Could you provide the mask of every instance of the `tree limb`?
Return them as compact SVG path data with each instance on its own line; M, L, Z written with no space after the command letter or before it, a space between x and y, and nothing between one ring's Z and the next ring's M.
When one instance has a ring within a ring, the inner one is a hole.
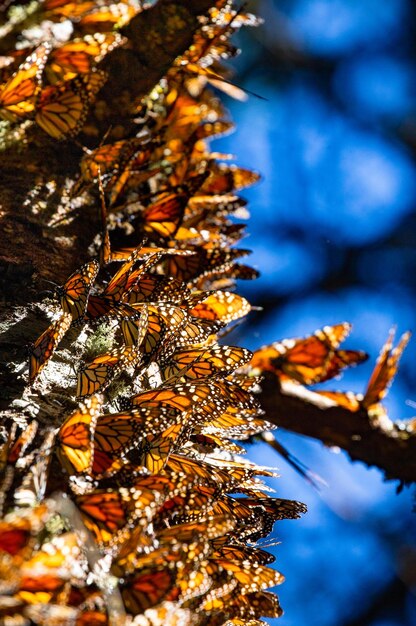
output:
M362 408L355 412L337 405L331 401L297 384L282 382L280 388L275 376L267 373L261 384L262 391L260 400L268 421L290 431L314 438L329 446L336 446L346 451L352 460L359 460L370 466L375 466L384 471L386 479L396 479L407 484L416 481L416 437L411 435L407 430L402 430L385 416L378 420L369 415L367 411Z

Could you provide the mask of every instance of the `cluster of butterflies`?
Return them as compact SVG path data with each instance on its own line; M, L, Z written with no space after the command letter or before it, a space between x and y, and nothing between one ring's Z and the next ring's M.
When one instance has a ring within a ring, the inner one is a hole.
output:
M236 192L258 180L258 174L229 163L230 156L210 152L209 141L233 129L223 106L207 85L212 84L240 98L243 93L226 78L220 63L237 52L229 38L242 24L255 25L255 17L233 9L230 2L218 1L204 21L189 51L175 61L160 84L128 114L136 132L113 141L110 133L97 148L86 150L71 195L97 195L102 225L98 257L83 264L55 292L52 323L29 347L29 393L46 397L61 371L60 395L51 394L53 415L8 420L0 458L4 515L0 524L1 579L0 614L6 619L20 619L26 624L116 624L238 626L263 624L262 617L276 618L282 613L277 596L268 589L280 584L284 577L270 566L274 558L257 543L266 541L276 521L297 518L307 510L300 502L275 498L264 481L275 474L244 459L243 441L273 427L265 421L256 394L258 379L246 370L254 355L244 348L225 344L226 326L238 323L251 309L249 302L234 291L236 279L253 279L258 272L238 261L250 252L234 247L244 235L244 226L234 220L247 217L246 202ZM23 57L16 53L5 69L0 94L0 115L12 123L32 119L55 140L77 135L104 77L98 65L110 50L127 43L113 28L142 9L131 2L43 0L39 5L40 16L56 23L70 20L78 37L59 46L42 44ZM76 381L70 377L75 364Z
M304 338L287 339L264 346L254 352L249 366L258 374L268 372L277 377L280 384L286 380L305 386L314 385L338 377L345 367L355 366L367 360L368 356L364 351L339 349L340 345L350 333L351 326L348 322L332 326L327 326ZM401 356L409 341L411 333L407 332L402 335L396 347L393 345L395 333L393 329L382 349L363 395L350 392L334 391L314 389L315 393L328 400L331 404L343 407L353 412L363 409L369 416L380 417L386 414L382 402L397 371Z
M127 39L112 29L126 23L142 10L140 3L127 1L111 4L104 2L66 2L62 0L43 0L38 7L38 19L48 24L52 22L71 22L66 35L78 35L62 43L62 29L56 32L55 38L53 29L47 42L43 37L41 45L28 45L12 51L1 57L0 78L0 118L13 124L33 119L39 127L54 139L63 140L77 135L83 127L89 111L99 91L108 78L107 74L96 66L113 50L126 44ZM33 23L33 16L30 12L27 19Z
M30 380L34 384L70 325L79 328L104 323L111 328L122 345L79 366L76 395L83 400L54 430L48 430L37 450L33 448L38 431L37 421L24 428L15 423L3 452L3 470L23 478L14 500L25 502L29 491L39 504L30 510L22 509L5 516L0 527L0 547L15 575L5 612L20 612L36 623L73 619L73 624L108 623L119 614L126 624L132 616L141 615L149 624L178 623L230 624L259 623L260 616L277 617L282 613L277 597L267 589L283 582L282 574L269 567L274 558L255 544L268 536L277 520L298 518L307 509L299 502L271 497L262 477L274 474L243 459L244 448L237 442L272 427L262 419L262 412L253 391L258 381L241 370L253 356L244 348L220 345L216 339L225 325L247 314L251 305L237 294L220 290L201 291L162 272L168 258L187 259L190 255L181 249L138 246L121 265L100 293L92 292L101 266L95 259L81 267L57 291L62 313L31 347ZM105 392L114 379L129 370L133 394L123 398L124 409L117 412L104 411L111 398ZM58 502L52 493L66 481L66 499ZM110 251L109 268L113 254L119 261L123 253Z
M231 83L221 63L238 52L229 37L243 25L256 25L258 20L225 0L218 0L203 21L190 49L177 59L151 93L127 110L129 135L114 138L110 131L95 149L85 149L72 197L96 196L102 225L96 257L83 264L56 290L52 323L29 347L29 392L45 399L59 377L60 394L50 393L49 413L5 421L2 425L3 444L0 449L1 500L5 514L0 522L0 617L12 623L84 626L114 624L222 626L258 626L282 613L277 596L268 590L284 581L282 575L270 566L275 558L263 549L276 521L297 518L307 510L302 503L274 497L265 481L273 472L245 460L243 442L274 427L265 421L256 394L259 374L272 373L279 381L311 386L337 376L344 368L366 360L364 352L339 349L351 327L344 323L316 331L311 337L280 341L254 352L224 343L228 324L236 324L252 310L249 302L234 291L236 279L254 279L258 272L239 261L250 251L235 247L244 235L244 225L235 221L247 218L246 202L237 192L259 180L258 174L230 163L230 155L212 152L209 142L234 128L210 84L240 99L246 93ZM3 58L0 80L0 116L12 124L31 119L55 140L69 139L82 130L90 108L106 77L98 65L114 48L133 45L117 30L148 7L132 0L122 2L42 0L28 20L71 25L72 39L24 48ZM378 408L407 341L407 334L394 350L390 336L363 397L321 390L326 399L354 410Z

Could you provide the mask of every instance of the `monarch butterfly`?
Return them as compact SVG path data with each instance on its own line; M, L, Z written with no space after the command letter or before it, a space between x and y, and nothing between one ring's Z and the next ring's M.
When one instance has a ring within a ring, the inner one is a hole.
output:
M97 180L101 174L106 192L110 192L109 204L112 206L126 183L126 176L130 175L133 170L143 170L148 178L156 173L151 168L145 169L155 152L156 142L146 143L144 139L139 137L121 140L113 143L100 146L83 157L80 164L81 176L73 191L78 192L84 184L89 185Z
M222 589L218 594L215 588L210 594L209 592L203 602L202 607L204 611L226 611L227 615L231 616L235 616L232 620L233 626L243 626L248 623L257 624L260 617L279 617L284 613L280 606L278 597L273 593L265 591L259 591L251 593L241 593L238 588L234 587L232 593L224 593Z
M284 576L279 572L262 565L256 566L249 562L237 562L223 558L210 558L207 570L209 575L214 575L222 570L226 572L229 578L237 581L238 585L243 590L243 593L249 593L260 591L281 584L284 580Z
M261 275L257 270L249 266L242 264L230 263L206 272L199 277L196 283L199 288L203 288L207 281L211 281L212 284L211 289L228 288L233 285L234 279L247 280L255 280ZM216 283L212 283L215 279Z
M225 250L218 248L210 249L199 248L192 250L193 254L189 256L179 256L173 255L168 257L166 261L166 274L184 282L194 281L202 276L208 275L215 270L221 271L221 268L228 267L234 259L247 255L251 251L243 249L231 249Z
M232 454L245 454L245 449L237 444L214 434L211 432L208 434L201 433L192 435L190 439L190 445L198 452L203 454L208 452L212 452L217 449L226 451Z
M210 175L201 187L201 194L226 194L254 184L260 180L260 175L250 170L238 167L235 165L230 165L222 163L216 163L210 169Z
M256 471L253 466L227 461L223 464L193 459L176 452L170 455L165 468L165 472L171 472L181 475L185 480L196 481L199 479L205 484L216 487L223 486L231 490L234 485L241 487L241 483L249 480L255 474L259 472L258 467Z
M177 351L170 355L168 359L160 365L162 376L165 380L174 377L179 378L184 377L185 379L206 378L220 374L225 376L231 371L241 366L249 360L251 353L243 348L214 345L209 348L203 348Z
M47 328L34 343L29 346L29 381L31 385L39 373L50 358L55 350L70 327L72 322L72 317L69 313L63 312L60 317Z
M224 406L224 402L222 398L216 398L216 390L210 381L194 381L190 383L179 384L171 387L166 386L160 389L143 392L131 398L132 406L151 406L166 405L182 411L189 411L197 402L198 406L199 420L204 417L212 419L216 414L220 414Z
M97 93L105 82L107 75L101 71L92 71L87 74L80 74L72 79L43 89L36 103L35 121L45 132L55 139L62 140L75 135L81 131L91 105Z
M266 513L276 521L284 519L298 519L303 514L307 513L307 507L302 503L297 501L278 498L264 497L260 498L244 498L242 501L246 506L254 508L260 506L264 509Z
M122 2L116 2L99 6L95 5L92 9L82 15L77 23L82 30L90 32L94 32L98 31L105 32L113 30L115 28L120 28L128 23L137 13L141 11L140 3L126 0Z
M175 341L177 346L190 346L198 344L212 343L216 336L216 334L222 326L222 323L208 321L191 317L190 315L186 315L181 326L178 330L172 337L172 341Z
M40 89L41 78L51 47L49 44L42 44L36 48L33 52L10 78L4 84L0 86L0 115L3 119L14 122L21 118L25 118L32 113L35 107L35 99Z
M77 496L76 503L82 514L83 519L86 526L94 535L99 543L104 544L110 542L119 530L125 527L134 508L133 500L128 497L123 497L123 493L118 491L107 491L100 489L82 496Z
M156 442L157 438L168 440L177 438L181 430L184 418L179 412L173 410L169 407L144 407L121 413L101 415L97 420L94 431L92 473L96 475L112 472L120 467L120 455L125 455L131 450L130 458L139 464L146 464L147 453L150 453L149 464L152 464L151 454L153 449L156 456L158 447L163 447L164 441Z
M174 449L180 446L180 440L182 442L188 431L187 426L181 423L173 424L161 432L157 435L150 435L137 446L136 446L127 454L127 458L136 466L142 466L154 474L160 472L164 467L169 456Z
M58 457L61 463L69 474L90 472L92 460L92 451L91 446L96 422L102 406L102 400L100 396L94 396L80 404L78 409L69 416L64 422L58 431L56 448Z
M189 200L195 193L203 183L208 174L204 173L192 177L187 180L186 184L177 186L177 188L171 191L165 191L160 194L155 202L146 207L141 216L144 230L149 233L154 233L166 239L174 237L183 219L185 209Z
M134 345L114 350L112 352L95 357L92 361L81 366L78 371L77 384L77 397L81 398L85 396L89 396L105 389L110 383L123 369L137 365L141 357L141 353L137 345Z
M164 567L155 567L151 568L147 568L137 572L132 576L125 579L120 585L121 594L127 611L133 615L138 615L162 602L168 594L174 588L175 582L174 572Z
M100 544L104 544L116 541L120 531L126 527L133 518L134 514L145 508L145 506L149 507L158 494L149 491L145 492L135 490L135 498L126 490L113 491L109 490L99 489L90 493L76 497L76 503L81 512L85 525L94 535L96 539Z
M384 398L393 379L397 371L400 358L410 339L412 333L408 332L403 334L397 346L393 350L394 330L392 330L387 341L383 347L374 369L372 373L362 400L361 401L361 406L368 410L375 406Z
M93 183L101 176L105 181L108 175L119 174L119 170L129 158L125 156L125 151L130 156L131 149L135 149L136 145L135 139L129 140L124 139L110 144L105 144L85 154L81 160L80 165L82 180L88 184Z
M339 375L343 368L355 366L362 363L368 359L368 354L363 351L351 350L335 350L332 356L328 360L325 374L319 382L323 382L331 379Z
M154 407L165 406L170 407L179 411L189 411L192 407L194 401L203 400L211 393L211 389L208 384L204 388L197 396L195 386L179 386L175 388L164 388L143 392L136 395L131 398L131 402L133 406L139 406Z
M205 485L191 484L186 488L181 490L179 493L170 495L165 501L158 512L159 519L166 519L170 516L177 521L183 522L184 516L195 516L205 513L215 500L223 492L221 488Z
M222 398L225 407L238 407L239 411L250 409L259 409L260 407L258 400L240 384L236 384L229 380L219 379L211 381L217 398Z
M178 229L183 218L185 208L189 198L188 193L184 191L182 192L176 192L172 193L168 192L161 194L157 201L145 209L142 215L144 231L148 233L155 233L164 238L169 238L173 237Z
M141 275L145 274L147 270L157 263L160 258L160 253L155 253L149 256L142 264L138 270L134 270L134 266L139 259L140 248L136 248L119 270L115 274L101 294L92 296L89 299L87 309L87 318L92 320L111 314L117 315L116 306L118 309L119 317L131 317L134 313L132 309L124 307L120 300L127 299L130 291L140 279Z
M143 274L138 282L130 291L123 300L129 304L135 304L145 302L164 302L179 303L190 294L184 284L171 277L167 276L152 274Z
M132 397L131 401L134 406L156 406L161 403L179 410L187 411L197 404L199 416L199 420L209 422L218 417L230 407L238 406L240 411L247 409L258 409L258 402L251 395L239 387L225 380L209 380L203 379L186 383L167 386L161 389L143 392Z
M233 122L225 120L216 120L218 121L211 122L207 121L199 125L194 134L195 139L198 140L209 138L217 138L226 135L230 133L235 129L235 125Z
M131 189L135 189L150 179L154 178L158 173L162 171L162 164L161 153L158 153L157 148L161 143L155 139L150 145L146 145L146 149L136 151L122 168L119 168L119 175L111 178L106 185L106 188L109 192L109 202L110 206L115 205L118 198L121 194Z
M333 326L326 326L322 329L317 330L314 334L303 339L296 338L274 343L255 351L251 363L252 367L265 371L271 371L280 376L291 378L305 385L310 385L325 380L326 375L337 348L349 333L351 329L351 324L343 323ZM332 361L334 370L338 373L342 366L341 357ZM364 353L358 353L357 361L365 359Z
M275 557L271 554L261 549L250 546L240 545L232 545L227 537L222 537L213 541L211 545L214 549L213 558L224 558L228 560L241 561L246 561L257 564L264 565L270 564L275 561Z
M178 307L171 306L166 303L158 303L157 305L149 304L137 305L136 309L146 308L148 312L148 320L145 337L143 344L143 351L146 356L147 361L155 355L168 339L168 333L175 333L176 329L180 326L186 316L185 312ZM134 316L130 319L124 317L121 322L121 328L126 345L134 345L137 341L139 328Z
M76 22L78 28L94 32L101 31L103 32L110 31L116 26L120 26L127 22L140 10L138 6L131 3L124 2L109 4L102 6L91 0L72 1L68 2L64 0L43 0L42 5L48 19L67 19Z
M216 215L226 215L233 214L236 218L246 219L250 216L245 208L247 204L247 200L233 194L205 195L199 193L189 200L188 207L190 213L193 214L198 213L202 210L207 211Z
M164 471L169 475L176 476L180 476L185 483L191 483L200 482L207 486L211 486L215 488L219 485L225 488L232 484L232 479L227 471L214 467L203 461L190 458L183 454L173 453L168 460Z
M245 224L222 224L223 219L207 215L207 210L203 210L199 213L194 213L192 217L185 216L183 224L178 230L175 236L175 239L188 247L201 246L207 249L219 248L224 250L229 248L240 240L244 236ZM197 225L198 229L193 225Z
M53 50L49 56L46 68L49 78L53 78L53 82L61 79L68 80L80 74L86 74L90 73L96 63L102 60L111 51L124 43L127 40L117 33L94 33L96 34L74 39Z
M82 514L84 523L94 535L100 544L116 544L121 540L125 541L127 537L127 526L132 524L133 520L136 528L143 532L143 527L147 525L149 518L154 516L165 496L165 492L174 491L174 485L166 476L154 475L134 480L132 487L117 490L111 489L97 489L90 493L76 497L76 503Z
M263 431L270 426L262 419L255 419L263 414L257 409L246 409L240 412L232 407L229 407L218 415L214 415L207 421L203 430L203 434L211 436L212 435L226 436L226 437L238 440L240 439L244 440L248 436L252 436Z
M232 10L228 11L223 8L219 9L214 7L210 12L210 18L214 24L236 29L244 25L254 26L259 25L263 22L261 19L251 13L243 13L241 9L234 11Z
M96 259L85 264L78 270L71 275L63 286L57 288L56 293L60 299L62 308L64 312L70 314L74 323L79 323L83 321L88 299L89 293L99 271L99 264Z
M134 286L143 274L144 274L160 260L162 253L156 252L152 254L142 262L142 264L139 269L133 271L135 265L139 259L140 249L138 247L132 254L127 261L114 276L105 289L102 295L106 298L116 302L127 297L129 292Z
M231 292L221 291L220 290L206 294L203 300L196 303L195 306L192 306L192 301L196 296L192 296L189 300L190 315L209 320L218 320L226 324L241 318L248 314L251 310L251 306L247 300L241 296Z
M162 530L158 534L158 538L161 544L172 543L189 543L198 540L202 537L206 540L213 540L224 535L233 530L234 524L230 518L224 515L219 515L200 522L190 522L178 524Z
M109 622L109 618L107 613L102 611L94 610L83 609L80 613L79 611L76 618L76 626L108 626Z
M221 494L213 504L212 509L214 514L226 514L237 520L239 524L244 524L245 530L244 537L252 531L252 529L256 527L256 523L258 523L257 517L253 511L249 507L244 504L244 498L234 498L224 494Z
M190 50L185 54L185 59L195 63L207 57L208 60L223 58L229 56L228 47L229 43L228 40L232 32L241 26L242 20L238 19L242 11L242 7L237 11L226 11L222 8L218 10L214 9L210 17L210 21L206 30L199 32L195 38L194 44ZM206 63L200 66L202 67L206 66Z

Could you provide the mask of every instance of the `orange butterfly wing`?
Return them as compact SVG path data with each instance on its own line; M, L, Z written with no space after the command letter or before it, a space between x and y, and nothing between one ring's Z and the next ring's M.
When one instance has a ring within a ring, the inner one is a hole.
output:
M63 286L57 289L57 293L60 298L63 311L70 314L74 322L82 322L87 305L87 302L90 290L95 280L99 270L99 263L95 260L85 264L78 270L72 274Z
M25 117L33 112L35 105L35 97L40 89L40 83L42 74L50 49L49 44L43 44L37 48L25 61L5 84L0 86L0 116L9 121L15 121L20 118Z
M245 316L251 310L251 306L247 300L235 293L223 291L217 291L207 295L203 301L198 303L192 308L192 299L190 303L190 314L196 317L211 320L218 320L226 324Z
M47 87L43 89L36 104L35 121L45 132L55 139L62 140L74 136L80 132L83 126L90 107L95 98L96 94L105 82L107 75L101 71L93 71L87 74L80 74L71 80Z
M251 352L242 348L216 345L206 349L205 348L177 351L168 358L166 365L160 365L163 377L165 380L173 377L189 379L211 377L220 374L225 376L250 360Z
M70 474L87 472L90 468L92 460L92 439L95 427L100 411L102 404L101 399L97 396L90 398L80 405L78 409L69 416L64 422L60 428L57 437L57 454L62 464Z
M13 556L18 554L29 544L31 537L31 531L29 521L22 520L16 523L0 522L0 552L5 552Z
M341 370L341 357L335 357L337 348L350 331L351 326L346 323L330 326L326 326L322 329L318 329L314 334L305 338L288 339L281 342L277 342L259 349L254 354L251 365L260 369L273 372L279 376L293 379L305 385L309 385L326 380L327 371L331 366L331 361L335 372Z
M188 195L185 193L165 193L158 200L158 201L146 208L143 213L144 227L145 232L155 233L165 238L173 237L178 229L183 218L185 208L188 201Z
M160 603L174 587L174 575L168 568L154 568L141 570L131 578L126 580L120 585L121 593L125 606L128 612L134 615L141 614L146 610Z
M36 377L50 358L71 325L72 321L72 316L64 312L57 321L51 324L29 348L29 379L30 385L34 381Z
M96 33L93 35L87 35L83 38L74 39L53 50L49 57L47 65L47 71L50 70L53 76L58 78L67 80L74 77L79 74L87 74L93 69L94 65L104 58L106 54L122 44L126 40L117 33Z
M367 410L376 405L384 398L397 371L400 358L409 341L411 336L410 332L403 334L397 346L393 350L394 331L391 331L390 335L382 350L369 381L366 391L360 404Z
M123 368L127 368L134 365L139 361L141 354L137 346L133 345L119 349L107 354L100 355L88 363L83 364L78 370L77 385L77 397L81 398L85 396L89 396L105 389L115 377L119 375Z

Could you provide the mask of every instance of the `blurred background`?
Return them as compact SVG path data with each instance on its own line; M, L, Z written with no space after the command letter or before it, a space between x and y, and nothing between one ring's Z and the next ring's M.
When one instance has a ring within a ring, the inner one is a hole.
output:
M249 322L239 330L238 342L252 349L282 338L309 334L321 326L350 320L354 328L344 347L366 350L371 356L369 362L347 372L342 379L327 383L325 387L363 392L379 351L393 325L401 332L415 327L416 301L416 90L415 3L410 0L260 0L247 6L266 21L260 28L243 30L236 41L244 53L233 62L236 83L268 99L251 98L245 103L225 99L237 126L237 132L214 143L214 149L236 154L238 164L260 171L264 181L241 194L250 201L250 238L242 243L253 250L251 261L261 272L261 278L251 283L240 281L239 292L265 310L251 314ZM260 444L251 447L249 456L260 463L279 467L282 478L272 481L277 495L306 502L310 512L300 521L278 522L275 527L277 566L288 579L278 591L286 615L270 622L286 626L410 626L416 625L416 519L413 494L409 488L396 495L397 484L384 482L380 472L349 461L344 453L335 453L320 444L280 430L279 438L290 450L328 483L318 494L279 457ZM415 416L416 376L414 338L402 358L402 366L385 403L393 420Z

